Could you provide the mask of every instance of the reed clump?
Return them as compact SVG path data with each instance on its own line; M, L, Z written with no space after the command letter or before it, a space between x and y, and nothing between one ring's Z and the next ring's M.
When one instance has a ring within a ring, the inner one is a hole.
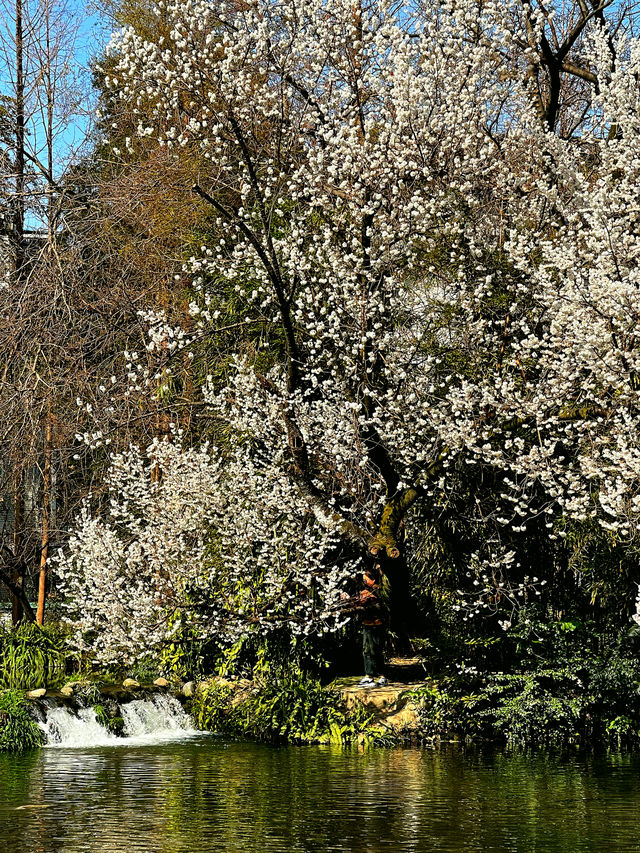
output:
M0 751L21 752L41 746L43 740L43 733L29 713L27 702L23 694L17 690L0 691Z
M0 629L0 688L17 689L30 689L46 686L64 677L67 654L65 647L64 632L56 627L42 627L34 623L24 623L12 628Z

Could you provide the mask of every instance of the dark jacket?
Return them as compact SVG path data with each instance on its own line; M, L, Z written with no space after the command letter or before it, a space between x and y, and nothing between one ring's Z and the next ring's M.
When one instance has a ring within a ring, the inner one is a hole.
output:
M365 587L362 591L345 602L345 609L350 609L357 613L362 625L369 626L375 626L386 625L388 621L388 600L382 584L377 583L373 585Z

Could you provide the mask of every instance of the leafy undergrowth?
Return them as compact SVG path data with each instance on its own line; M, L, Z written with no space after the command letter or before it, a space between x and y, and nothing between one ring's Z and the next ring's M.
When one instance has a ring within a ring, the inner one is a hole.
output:
M375 726L372 716L361 706L348 711L340 693L324 688L317 679L298 670L292 672L280 671L272 674L268 680L252 684L239 691L228 683L213 681L199 690L194 700L192 711L195 724L202 730L274 743L332 743L336 744L361 743L391 744L394 740L393 736Z
M70 655L65 645L65 631L56 627L42 627L34 623L23 623L14 628L0 629L0 687L30 689L49 685L64 678L68 659Z
M412 693L419 710L420 735L430 739L501 740L524 746L577 744L581 745L636 746L640 744L640 663L634 658L611 654L607 659L583 657L557 666L512 673L466 673L445 677Z
M43 733L29 714L27 703L22 693L17 690L8 690L0 693L0 751L22 752L40 746L43 741Z

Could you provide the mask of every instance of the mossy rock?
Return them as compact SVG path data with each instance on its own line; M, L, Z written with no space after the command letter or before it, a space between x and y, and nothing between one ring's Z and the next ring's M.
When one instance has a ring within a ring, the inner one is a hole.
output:
M124 736L124 718L118 714L118 705L112 700L106 700L105 704L95 704L94 709L98 723L116 736Z
M107 727L110 732L119 737L124 736L124 726L125 724L124 719L120 716L115 716L110 719Z

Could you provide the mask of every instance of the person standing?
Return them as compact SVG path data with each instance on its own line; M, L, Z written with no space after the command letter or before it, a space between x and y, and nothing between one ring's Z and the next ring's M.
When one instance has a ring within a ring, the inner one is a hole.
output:
M359 686L367 688L386 685L387 680L384 674L384 653L388 629L389 611L389 597L388 580L376 564L373 568L365 570L362 574L363 587L359 594L349 599L345 604L359 615L362 635L362 646L365 675L359 682Z

